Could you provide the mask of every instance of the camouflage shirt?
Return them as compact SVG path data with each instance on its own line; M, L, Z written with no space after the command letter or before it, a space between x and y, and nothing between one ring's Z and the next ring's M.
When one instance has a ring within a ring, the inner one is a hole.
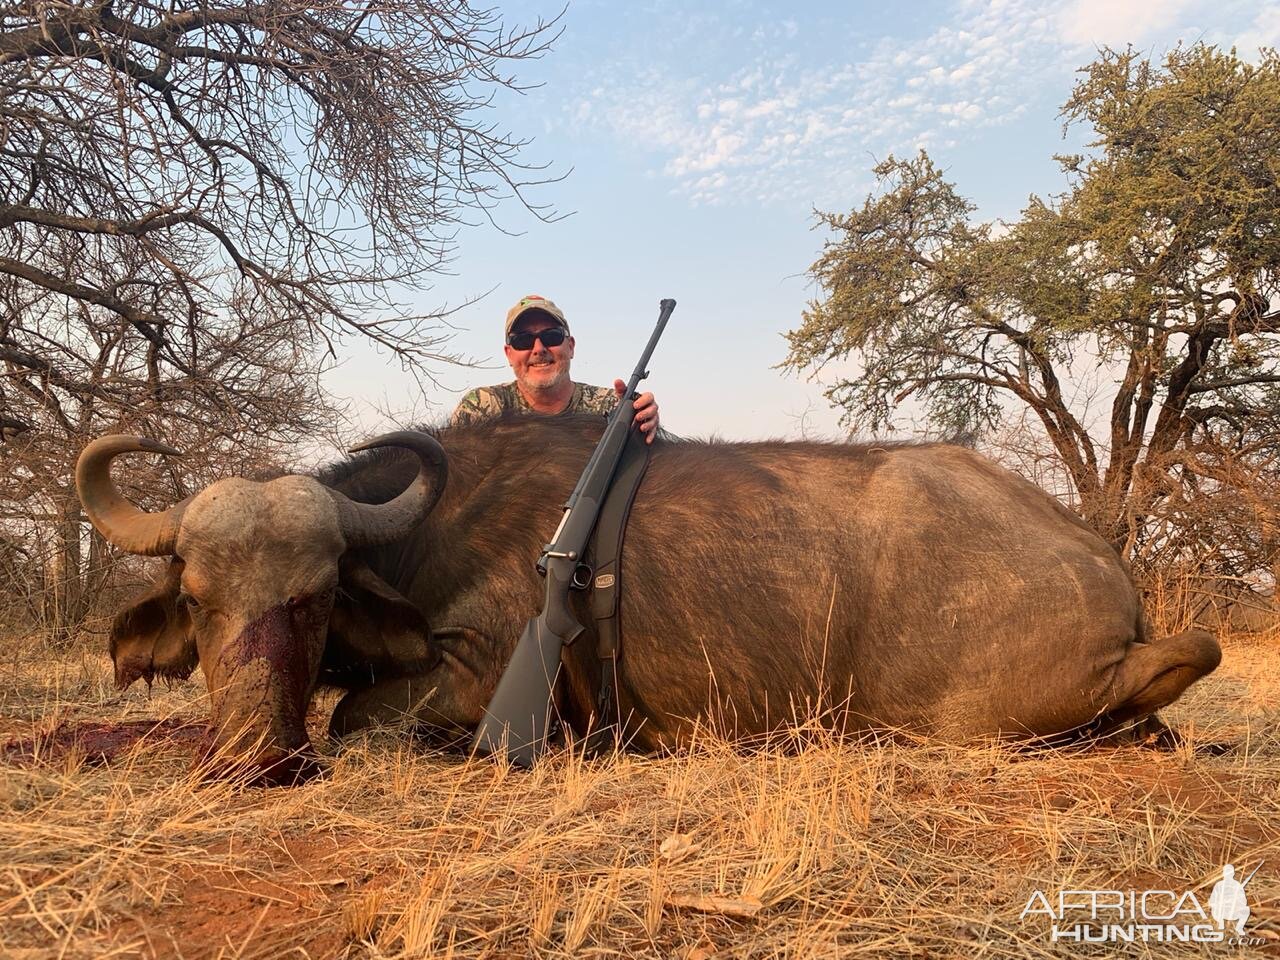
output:
M450 418L450 425L470 424L498 418L506 414L523 414L545 416L558 416L571 414L592 413L608 414L616 407L617 395L613 388L594 386L575 382L572 397L564 410L554 415L540 414L529 405L519 390L515 381L508 383L478 388L470 391L461 399Z

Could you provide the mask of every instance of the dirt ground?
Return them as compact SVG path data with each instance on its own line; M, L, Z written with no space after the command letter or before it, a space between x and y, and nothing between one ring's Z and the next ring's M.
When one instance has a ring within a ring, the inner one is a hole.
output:
M930 742L839 743L813 735L805 748L744 751L710 739L680 757L592 760L561 753L529 773L425 751L390 730L329 753L330 775L302 787L266 789L200 781L189 760L203 711L200 677L172 688L114 690L106 657L93 648L53 657L29 641L10 640L0 659L0 957L680 957L801 957L1280 956L1280 641L1272 637L1227 640L1224 664L1165 715L1188 739L1182 749L1163 753L1132 748L1028 752L997 745L959 747ZM1022 913L1038 889L1053 905L1062 890L1190 890L1203 905L1228 861L1243 875L1263 863L1248 886L1247 943L1085 945L1051 939L1052 918ZM333 698L320 699L312 718L320 731Z

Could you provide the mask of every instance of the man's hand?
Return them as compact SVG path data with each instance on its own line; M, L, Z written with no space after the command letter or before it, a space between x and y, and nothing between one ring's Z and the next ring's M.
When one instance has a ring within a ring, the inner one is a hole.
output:
M659 410L652 392L647 392L640 395L633 403L636 411L635 418L641 432L645 434L645 443L652 443L655 438L659 423ZM616 379L614 383L615 390L621 401L626 391L626 383L620 379Z

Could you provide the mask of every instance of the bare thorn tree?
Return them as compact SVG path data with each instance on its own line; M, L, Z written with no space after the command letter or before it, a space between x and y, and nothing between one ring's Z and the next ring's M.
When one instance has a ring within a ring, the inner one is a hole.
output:
M526 189L554 178L523 159L525 141L494 124L488 109L496 98L522 89L512 71L544 53L555 36L554 21L510 30L494 12L453 0L375 0L371 2L22 0L0 7L0 460L0 533L13 537L48 577L48 623L63 636L85 612L92 552L101 548L86 532L70 482L71 463L86 438L112 428L151 432L195 452L180 473L139 475L138 497L181 495L186 480L268 461L286 444L323 429L334 415L316 380L343 336L365 337L397 355L418 376L448 358L439 315L414 314L397 302L448 263L457 231L470 215L490 219L497 204L511 197L544 219L552 214L526 197Z
M521 162L522 141L494 125L484 111L501 90L520 89L510 71L520 62L541 55L553 37L547 23L509 31L491 10L477 10L464 2L407 0L350 4L286 0L252 3L193 0L117 3L20 2L0 10L0 269L30 291L98 306L120 316L156 347L157 361L181 371L192 365L167 335L172 324L196 325L238 301L262 316L295 322L318 338L357 331L416 365L439 358L440 338L428 320L389 309L388 284L414 284L444 265L467 211L489 213L497 202L547 178L544 170Z

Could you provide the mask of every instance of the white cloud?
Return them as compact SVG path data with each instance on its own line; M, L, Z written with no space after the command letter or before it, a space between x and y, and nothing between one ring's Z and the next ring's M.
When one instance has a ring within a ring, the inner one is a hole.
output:
M1144 41L1153 30L1172 25L1180 14L1191 5L1192 0L1075 0L1061 9L1055 20L1066 41L1083 44L1119 46Z
M1260 48L1265 47L1280 48L1280 3L1267 3L1259 12L1250 27L1233 41L1242 56L1251 56Z
M736 64L709 56L698 66L706 75L680 75L653 67L629 70L612 63L589 112L574 103L565 110L631 145L640 145L657 155L654 164L693 202L753 201L762 196L787 202L822 203L834 197L847 198L855 184L863 186L872 158L974 141L986 130L1023 116L1029 101L1051 88L1056 103L1065 98L1075 69L1092 59L1097 43L1119 46L1150 40L1156 30L1164 48L1184 37L1230 43L1236 36L1218 36L1184 23L1191 16L1221 12L1222 22L1252 23L1246 34L1255 46L1280 40L1280 2L1269 0L1261 11L1256 0L1073 0L1060 15L1046 15L1041 0L960 0L954 17L928 34L909 41L887 37L841 49L848 62L812 62L776 38L793 30L787 25L765 25L766 43L736 51Z
M746 109L743 114L747 119L753 119L768 116L777 112L784 107L784 100L777 98L772 98L760 102Z

